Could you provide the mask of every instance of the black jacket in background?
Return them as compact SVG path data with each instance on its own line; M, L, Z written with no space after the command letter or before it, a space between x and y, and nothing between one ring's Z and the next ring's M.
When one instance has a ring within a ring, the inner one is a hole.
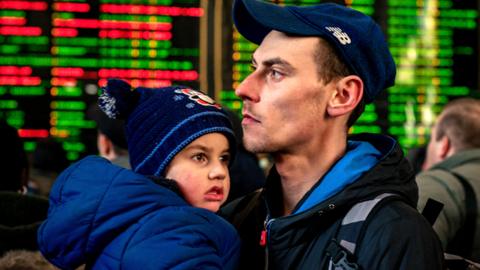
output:
M232 164L229 169L231 186L229 195L227 201L227 203L246 195L254 191L263 187L265 183L265 175L259 165L257 157L253 154L247 151L241 147L239 147L236 154Z
M41 223L46 219L49 205L48 199L39 196L23 195L16 192L4 191L0 191L0 256L10 250L22 249L29 250L38 250L37 239L37 230Z
M268 256L268 269L306 269L328 269L329 258L325 254L325 248L333 237L344 215L350 207L359 202L372 199L383 193L395 193L402 197L403 201L392 201L380 209L368 225L363 239L356 250L357 262L363 270L385 270L402 269L406 270L443 269L443 254L439 241L430 225L415 209L418 198L418 192L411 167L403 156L403 152L397 143L388 145L388 138L377 135L362 135L352 139L362 141L367 140L385 155L379 163L360 178L332 197L301 213L280 217L278 206L282 205L280 182L279 176L274 167L268 176L266 186L253 210L243 221L238 229L243 242L240 269L264 269L265 257ZM248 195L244 198L233 202L222 209L221 214L230 221L234 220L235 214L245 208L252 195ZM267 243L268 252L260 244L260 237L267 214L275 220L270 222Z

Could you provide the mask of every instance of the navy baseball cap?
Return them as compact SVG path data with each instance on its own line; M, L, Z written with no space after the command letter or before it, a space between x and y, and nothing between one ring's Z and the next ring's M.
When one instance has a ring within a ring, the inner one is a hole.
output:
M254 43L259 44L270 31L275 30L289 34L304 36L318 36L323 38L335 48L341 58L354 74L358 75L364 81L364 99L366 103L371 103L381 91L393 85L395 80L396 70L395 64L383 34L378 24L374 22L372 18L351 8L332 3L326 3L310 6L281 6L257 0L235 0L233 7L233 19L238 31L247 39Z

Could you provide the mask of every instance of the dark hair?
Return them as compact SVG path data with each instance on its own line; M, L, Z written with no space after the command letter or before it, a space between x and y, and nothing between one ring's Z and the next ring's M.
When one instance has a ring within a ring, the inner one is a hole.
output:
M8 124L4 121L0 119L0 147L1 151L0 160L0 170L2 175L0 182L0 190L7 191L19 191L26 184L28 177L28 161L23 147L23 143L20 138L16 129Z
M67 158L67 153L64 149L61 143L57 141L52 138L45 138L47 139L42 139L37 142L35 150L33 151L32 160L32 166L33 168L45 171L54 172L58 174L68 167L71 164Z
M461 99L456 99L448 103L444 108L438 120L436 127L435 139L438 141L445 136L449 138L454 148L458 151L467 149L480 147L480 120L480 101L472 98L459 98Z
M348 76L354 74L348 67L340 58L337 52L332 45L325 40L319 37L319 41L314 54L314 59L317 64L317 68L318 78L323 81L324 84L327 84L336 78L340 78ZM351 127L358 119L365 109L364 97L360 102L353 111L349 117L347 123L347 127Z
M87 117L95 121L99 132L104 135L111 140L114 146L114 151L118 154L126 154L128 147L125 132L125 121L120 119L114 119L110 118L100 109L96 103L90 105L87 112Z

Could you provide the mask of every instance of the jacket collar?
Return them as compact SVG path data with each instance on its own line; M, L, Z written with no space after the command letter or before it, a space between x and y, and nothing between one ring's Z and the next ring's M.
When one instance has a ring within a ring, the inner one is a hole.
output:
M373 197L381 193L391 192L402 194L411 204L416 204L417 196L417 188L414 179L413 171L403 156L402 150L393 138L386 136L374 134L362 134L349 137L348 150L344 157L337 162L315 185L300 201L294 210L294 214L299 214L317 206L332 203L354 203L359 199ZM282 196L280 177L274 166L266 181L264 196L267 203L267 209L272 217L281 216Z
M441 162L433 166L431 169L438 169L442 168L449 169L457 167L466 163L469 163L475 160L477 160L477 162L480 162L480 148L476 148L476 149L465 150L457 153L448 158Z

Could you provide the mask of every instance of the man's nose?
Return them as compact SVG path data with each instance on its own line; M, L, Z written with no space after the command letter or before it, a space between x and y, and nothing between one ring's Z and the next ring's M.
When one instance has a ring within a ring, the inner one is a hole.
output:
M258 93L259 85L257 81L258 79L256 73L251 73L253 74L248 75L238 86L235 90L235 94L244 101L247 100L255 102L259 101L259 97Z

